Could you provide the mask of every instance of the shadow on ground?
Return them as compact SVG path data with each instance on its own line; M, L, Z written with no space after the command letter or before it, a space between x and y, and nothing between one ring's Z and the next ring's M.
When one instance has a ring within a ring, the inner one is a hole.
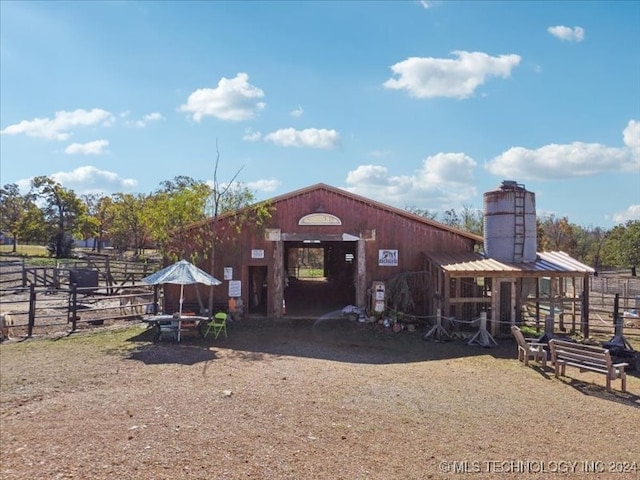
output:
M233 322L228 325L228 338L202 338L196 334L183 337L182 342L178 344L170 340L153 344L153 330L146 330L128 340L141 343L130 355L131 359L151 364L164 363L179 363L190 364L214 359L216 349L230 350L232 356L249 361L260 361L267 355L302 357L352 363L377 364L391 364L417 362L475 356L488 356L505 359L517 358L515 342L510 337L498 339L498 346L487 348L477 345L468 345L467 340L459 339L443 342L427 341L423 339L425 331L395 333L377 324L361 323L344 318L327 317L323 319L297 319L289 318L285 320L255 319Z
M562 381L573 388L585 395L595 397L640 409L640 396L627 392L623 392L614 389L619 385L619 380L613 382L612 391L608 392L605 386L584 382L569 378L563 378Z

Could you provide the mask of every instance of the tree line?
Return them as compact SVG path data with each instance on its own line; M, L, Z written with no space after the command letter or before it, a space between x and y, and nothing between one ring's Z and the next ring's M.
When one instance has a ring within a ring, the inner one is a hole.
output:
M255 202L255 196L248 188L238 182L225 186L223 195L203 181L198 181L186 176L178 176L171 180L163 181L156 190L149 194L116 193L111 195L97 194L79 195L49 177L41 176L32 179L29 192L23 195L16 184L7 184L0 191L0 231L10 238L15 253L18 243L46 244L50 255L57 258L67 258L73 255L76 239L93 240L92 250L101 252L108 241L111 247L122 250L133 250L135 256L141 256L147 248L157 249L164 255L170 253L168 249L175 242L172 232L215 215L247 206Z
M567 217L557 217L553 215L536 217L538 251L563 251L578 260L598 270L605 268L629 268L635 276L635 268L640 262L640 220L631 220L616 226L609 230L599 227L586 227L571 223ZM414 207L405 207L410 212L439 222L450 226L482 236L484 228L483 212L468 205L464 205L458 213L453 209L440 213Z
M216 181L213 188L205 182L182 176L161 182L158 188L150 194L130 194L126 193L78 195L46 175L32 178L29 192L23 195L16 184L8 184L0 189L0 230L11 239L14 253L18 243L46 244L51 257L62 258L72 257L76 239L93 240L93 250L100 252L108 239L111 247L123 250L132 250L138 257L148 248L158 249L163 256L171 253L171 244L175 245L175 233L190 225L229 211L234 211L253 204L256 200L255 194L240 182L233 181L221 188ZM568 218L550 215L537 218L537 232L538 250L561 250L598 270L607 267L634 269L640 262L640 220L631 220L607 230L600 227L585 227L571 223ZM474 234L483 235L483 212L465 204L459 213L452 209L442 213L406 206L407 211ZM268 212L262 212L262 219L268 218Z

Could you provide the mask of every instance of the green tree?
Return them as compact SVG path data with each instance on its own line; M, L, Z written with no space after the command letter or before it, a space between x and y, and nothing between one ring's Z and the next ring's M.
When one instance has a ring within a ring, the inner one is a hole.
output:
M122 251L132 247L136 256L141 256L145 247L150 246L150 232L148 208L149 200L149 196L142 194L131 194L117 193L112 196L112 200L109 204L107 210L106 215L112 218L110 236L114 246Z
M85 207L83 203L73 190L67 189L57 182L46 176L34 177L31 183L32 193L42 200L43 204L42 210L49 233L49 252L57 258L66 258L72 255L74 244L73 235L80 234L79 227L82 218L85 214Z
M577 225L572 225L572 227L576 241L576 247L574 251L575 258L586 264L590 265L596 269L600 269L602 265L602 249L606 238L607 232L603 229L599 227L581 227Z
M205 183L184 176L180 176L171 181L165 181L161 183L161 188L150 197L147 203L148 224L151 237L165 257L170 257L176 260L184 255L189 247L190 240L186 226L205 219L208 200L212 192L210 187ZM173 250L168 249L170 243Z
M624 224L619 225L613 228L608 234L603 247L603 259L606 264L621 268L626 267L631 267L634 272L636 267L640 264L640 220L632 220Z
M477 209L468 204L463 204L460 220L460 226L462 230L478 235L482 236L484 228L484 218L482 210Z
M30 228L35 211L38 210L33 201L33 196L30 194L22 195L19 190L18 185L13 183L5 185L0 191L0 230L10 235L13 245L12 250L15 254L17 247L18 239L24 239Z
M208 220L193 223L183 228L181 232L175 230L171 232L171 241L167 241L166 250L171 257L187 257L197 265L207 261L209 274L215 275L216 259L216 249L219 244L232 238L231 232L239 232L244 228L262 229L271 216L271 208L269 202L255 202L255 196L248 188L236 180L242 168L238 169L229 182L223 183L218 182L218 170L220 159L220 151L216 146L216 156L213 168L213 181L209 183L209 194L206 199L205 212ZM199 182L190 182L188 177L176 177L173 182L163 185L167 191L179 190L183 187L192 187ZM213 314L214 296L214 288L210 287L207 305L209 313ZM219 219L224 214L224 228L218 229ZM196 290L200 301L200 290Z
M538 218L538 249L541 250L555 251L560 250L574 257L577 244L576 235L573 227L569 222L567 217L557 218L553 215L545 217Z

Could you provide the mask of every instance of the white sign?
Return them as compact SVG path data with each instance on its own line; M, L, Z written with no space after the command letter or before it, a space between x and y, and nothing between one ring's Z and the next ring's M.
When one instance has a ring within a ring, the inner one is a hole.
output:
M270 241L280 241L281 239L281 230L279 229L265 229L265 240Z
M303 216L298 222L299 225L342 225L341 219L334 215L326 213L313 213Z
M264 257L264 250L262 249L252 249L251 252L251 258L256 259L263 259Z
M233 268L231 267L224 267L224 280L232 280L233 278Z
M241 281L237 280L233 280L229 281L229 292L228 296L231 297L241 297Z
M398 266L398 250L384 249L380 249L379 253L378 266Z

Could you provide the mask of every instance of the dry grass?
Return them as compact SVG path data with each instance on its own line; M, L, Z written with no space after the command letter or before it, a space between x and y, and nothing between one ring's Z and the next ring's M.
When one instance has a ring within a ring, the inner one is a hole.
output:
M640 377L630 377L627 394L605 392L603 377L567 369L571 377L558 380L538 367L526 368L515 360L516 347L511 339L500 339L498 348L486 349L458 341L447 343L424 342L419 334L386 334L357 323L328 321L312 325L304 322L232 325L227 340L186 339L182 344L152 344L151 333L137 327L1 344L0 476L3 480L72 478L83 479L412 479L466 477L442 470L464 460L472 478L553 478L555 468L562 468L561 478L584 478L585 461L600 471L589 478L639 479L640 473L609 473L634 461L640 468ZM529 469L536 473L517 473Z

